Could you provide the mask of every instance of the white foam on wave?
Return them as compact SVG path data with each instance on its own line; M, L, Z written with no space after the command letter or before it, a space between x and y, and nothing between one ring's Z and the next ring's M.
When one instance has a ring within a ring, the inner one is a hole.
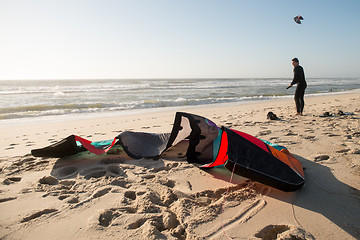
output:
M0 81L0 119L35 118L47 116L74 115L78 114L111 113L122 112L128 110L155 109L170 107L175 107L238 102L277 99L293 97L294 88L287 90L285 89L291 79L272 78L270 79L157 79L117 80L101 80L55 81ZM324 79L308 79L308 87L305 95L329 94L356 89L360 89L360 79Z

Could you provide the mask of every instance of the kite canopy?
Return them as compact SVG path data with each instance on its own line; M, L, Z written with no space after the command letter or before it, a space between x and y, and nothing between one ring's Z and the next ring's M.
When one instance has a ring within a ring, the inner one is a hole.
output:
M62 157L68 155L72 155L86 150L99 155L105 153L115 145L121 145L125 152L131 157L137 159L148 157L157 157L170 148L187 139L189 144L186 152L187 162L193 163L202 168L207 168L219 166L223 166L237 174L284 191L294 191L300 188L304 183L304 173L301 163L283 147L278 148L257 138L243 132L223 127L221 129L209 119L193 114L177 112L175 118L173 128L171 133L160 133L162 134L126 131L120 134L112 140L97 142L92 142L78 136L72 135L59 142L44 148L32 150L32 155L36 157Z
M294 21L298 24L301 24L301 20L304 20L302 16L301 15L297 15L299 16L294 17Z

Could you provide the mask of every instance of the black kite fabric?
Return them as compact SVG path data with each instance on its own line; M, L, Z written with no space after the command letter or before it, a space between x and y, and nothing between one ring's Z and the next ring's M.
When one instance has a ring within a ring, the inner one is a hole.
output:
M92 142L76 135L72 135L57 143L51 145L44 148L32 150L32 155L36 157L62 157L75 154L84 151L89 151L99 155L105 153L115 145L120 145L129 156L136 159L154 157L158 157L167 150L186 139L188 142L188 147L186 151L186 155L188 163L193 163L202 168L206 168L224 165L228 169L234 173L276 188L285 191L294 191L300 188L304 183L304 173L301 163L289 152L286 149L278 150L259 139L243 132L223 127L221 128L207 118L193 114L181 112L177 112L175 118L173 128L171 133L159 133L161 134L127 131L123 132L112 140L97 142Z

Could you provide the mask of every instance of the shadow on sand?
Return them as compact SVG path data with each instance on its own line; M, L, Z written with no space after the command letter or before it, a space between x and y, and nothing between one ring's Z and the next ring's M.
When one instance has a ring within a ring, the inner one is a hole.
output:
M104 155L96 155L86 151L73 155L60 158L55 163L50 174L58 179L69 179L74 178L77 176L82 176L86 179L97 178L104 176L111 176L116 177L118 176L125 177L124 168L132 168L136 166L145 168L154 173L163 170L169 169L173 166L169 166L163 161L159 157L155 158L150 158L134 159L130 157L123 151L121 146L112 147L112 151ZM184 153L185 153L188 146L186 142L183 142L169 150L161 156L162 159L166 159L174 161L185 162L186 160ZM120 163L122 167L118 167Z
M295 217L296 215L296 208L302 208L322 215L342 229L351 235L356 239L360 239L360 191L340 181L334 176L329 167L320 164L295 155L295 157L303 164L305 175L305 185L299 190L295 192L284 192L273 188L265 195L294 205ZM224 168L205 170L214 177L229 182L231 172ZM231 183L239 184L244 183L245 179L239 176L234 175ZM301 219L298 224L305 220Z

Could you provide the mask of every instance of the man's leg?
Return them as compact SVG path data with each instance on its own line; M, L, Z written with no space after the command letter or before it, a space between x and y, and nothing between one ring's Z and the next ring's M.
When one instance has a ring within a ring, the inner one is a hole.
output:
M299 96L298 94L299 100L299 106L300 114L302 115L305 103L304 100L305 88L300 88L299 91Z
M297 90L296 89L294 97L297 113L297 115L300 115L301 113L301 105L299 95Z

